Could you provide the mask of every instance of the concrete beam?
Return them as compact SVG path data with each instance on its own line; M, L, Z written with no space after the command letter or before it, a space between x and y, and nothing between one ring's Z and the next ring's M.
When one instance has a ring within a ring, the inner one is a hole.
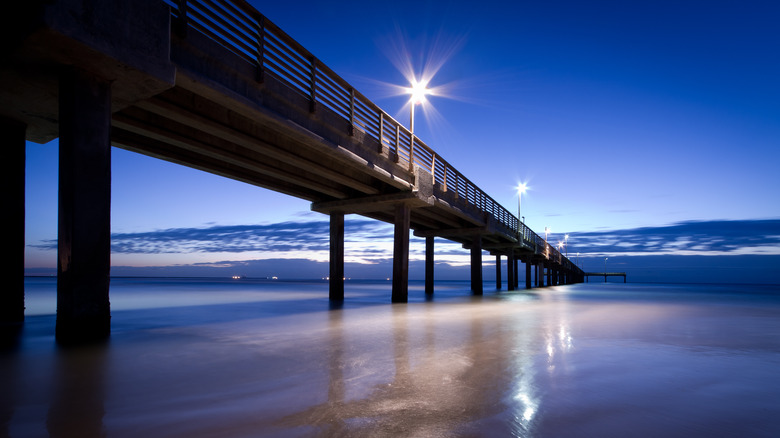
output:
M418 237L442 237L446 238L453 237L470 237L470 236L487 234L488 232L487 227L469 227L467 228L458 228L434 230L423 230L415 231L414 235Z
M181 135L171 130L153 127L141 120L134 119L125 114L116 114L113 118L113 126L149 138L178 147L184 150L192 150L208 159L229 164L238 168L243 168L261 175L268 176L293 185L299 186L334 197L347 197L346 192L330 187L331 182L319 180L314 176L301 171L296 173L286 171L270 165L258 154L240 147L234 146L230 148L220 147Z
M308 172L312 172L328 179L350 187L370 195L380 194L378 190L370 185L363 183L340 172L331 169L326 166L277 147L265 141L230 128L222 120L218 121L195 113L178 105L158 99L138 103L137 107L150 112L170 119L188 126L196 126L210 134L268 157L294 165ZM241 117L236 113L230 112L233 117Z
M466 208L459 206L454 203L451 203L441 198L435 195L435 206L445 209L450 212L455 216L479 227L487 226L487 222L483 215L476 212L471 213L466 211Z
M334 201L315 202L311 204L311 210L327 214L333 211L341 211L349 214L353 213L360 214L369 212L386 210L392 208L396 208L397 204L402 203L407 205L411 208L428 207L434 204L432 200L416 191L397 193L356 198Z
M60 91L59 192L58 271L56 337L59 343L83 343L107 338L110 333L109 279L110 269L110 212L111 190L110 130L111 116L110 83L75 69L62 72Z

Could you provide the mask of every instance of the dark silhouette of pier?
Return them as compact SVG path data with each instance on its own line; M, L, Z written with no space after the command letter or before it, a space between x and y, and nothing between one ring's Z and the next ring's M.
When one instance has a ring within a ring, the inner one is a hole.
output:
M3 54L0 66L0 128L5 148L3 176L9 198L7 214L11 222L11 263L4 264L9 284L2 294L0 317L6 324L23 322L24 297L23 284L25 140L42 143L59 138L59 205L57 337L60 342L105 338L110 332L109 294L111 145L309 200L312 210L330 215L330 299L344 300L344 215L357 214L394 224L392 302L407 302L409 232L426 239L426 294L433 294L434 236L458 242L471 251L472 293L482 294L482 251L496 256L497 288L501 289L502 256L506 259L508 290L519 288L518 262L525 263L525 287L562 284L584 281L582 271L420 140L243 0L115 0L54 0L25 2L1 18Z
M627 280L627 276L625 272L585 272L581 274L584 276L586 282L589 282L589 277L593 276L600 277L604 277L604 282L606 283L608 277L622 277L625 284Z

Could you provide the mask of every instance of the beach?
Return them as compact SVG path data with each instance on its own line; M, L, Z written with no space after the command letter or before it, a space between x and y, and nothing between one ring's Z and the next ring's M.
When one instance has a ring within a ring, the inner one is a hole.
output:
M471 296L467 282L437 282L434 297L426 299L422 282L411 282L408 304L390 304L390 281L347 281L344 305L329 303L327 283L240 279L111 279L112 335L107 344L73 349L58 348L54 341L56 279L26 278L27 317L18 348L1 354L0 435L14 437L63 436L148 437L449 436L602 437L780 436L780 286L591 283L502 292L486 281L484 296Z

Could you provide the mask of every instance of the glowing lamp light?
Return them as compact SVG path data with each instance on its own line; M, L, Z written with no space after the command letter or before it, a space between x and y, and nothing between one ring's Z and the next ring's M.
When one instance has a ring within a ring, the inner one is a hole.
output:
M427 82L423 81L417 81L416 79L412 79L411 86L408 90L411 96L410 101L410 133L414 135L414 109L417 104L421 104L425 102L425 96L431 92L427 88Z
M427 87L427 82L413 80L410 88L409 89L409 93L411 96L410 101L413 105L422 104L426 100L425 96L430 93Z
M525 193L528 188L527 184L525 183L519 183L517 187L517 191L521 194Z

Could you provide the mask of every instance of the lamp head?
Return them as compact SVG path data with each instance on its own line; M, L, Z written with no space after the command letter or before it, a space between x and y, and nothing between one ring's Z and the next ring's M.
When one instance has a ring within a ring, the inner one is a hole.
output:
M519 183L517 187L517 191L521 194L525 193L528 188L526 183Z
M425 96L430 93L427 87L427 82L420 81L419 83L416 79L412 81L411 87L408 90L411 96L410 101L412 105L421 104L426 101Z

